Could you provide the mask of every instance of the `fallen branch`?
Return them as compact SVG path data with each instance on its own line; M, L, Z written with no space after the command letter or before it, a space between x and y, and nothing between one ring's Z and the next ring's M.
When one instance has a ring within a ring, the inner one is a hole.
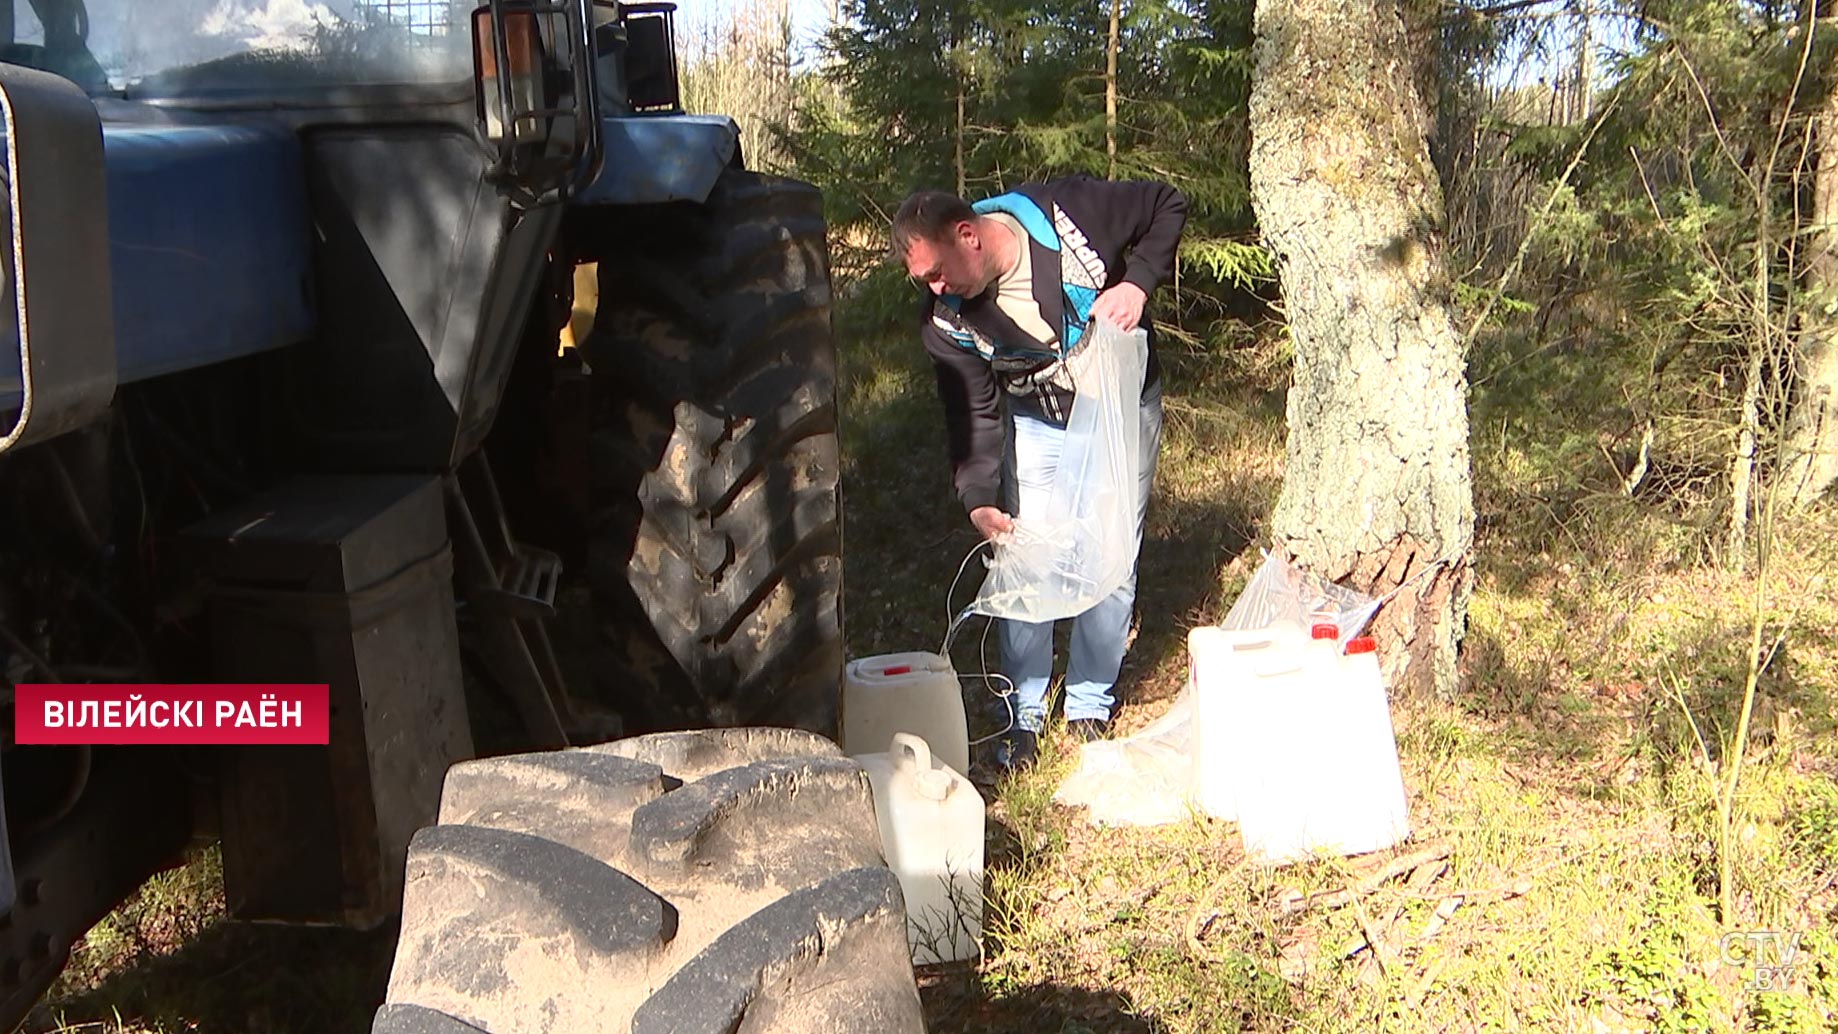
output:
M1355 898L1351 903L1355 911L1359 924L1361 933L1379 970L1380 976L1387 979L1392 975L1393 963L1389 956L1388 949L1376 929L1364 907L1363 899ZM1401 914L1401 909L1396 911L1384 926L1387 933Z
M1444 860L1452 851L1448 843L1438 843L1394 859L1376 871L1356 882L1352 887L1285 901L1277 909L1277 918L1287 918L1315 907L1338 908L1371 894L1388 881L1411 872L1422 866Z
M1513 899L1528 894L1534 888L1534 883L1531 879L1523 877L1509 884L1491 888L1486 888L1470 891L1449 891L1433 894L1408 894L1403 896L1411 900L1435 900L1439 901L1455 898L1459 899L1465 904L1483 904Z

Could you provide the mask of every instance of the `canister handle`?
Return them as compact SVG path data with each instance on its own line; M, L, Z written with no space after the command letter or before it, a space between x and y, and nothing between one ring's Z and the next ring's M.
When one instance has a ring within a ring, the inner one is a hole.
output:
M933 769L931 752L928 745L924 739L916 735L904 732L896 732L891 739L889 751L894 756L895 768L912 767L923 773Z
M1277 643L1275 637L1268 637L1232 643L1231 648L1234 652L1271 651L1257 654L1252 670L1254 675L1261 678L1268 678L1291 673L1300 670L1301 665L1293 656L1287 657L1275 654Z

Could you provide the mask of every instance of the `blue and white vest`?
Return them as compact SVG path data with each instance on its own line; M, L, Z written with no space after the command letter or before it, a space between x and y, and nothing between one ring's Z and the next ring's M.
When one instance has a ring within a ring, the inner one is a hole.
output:
M962 297L942 294L935 301L932 314L933 323L959 347L979 354L999 372L998 380L1011 395L1035 396L1049 419L1064 419L1069 409L1073 386L1063 364L1083 340L1092 305L1107 279L1107 266L1089 245L1086 236L1057 203L1049 214L1032 198L1016 191L979 201L971 207L980 214L1000 212L1017 219L1035 243L1058 255L1064 319L1058 330L1058 340L1050 346L1019 348L994 341L961 317Z

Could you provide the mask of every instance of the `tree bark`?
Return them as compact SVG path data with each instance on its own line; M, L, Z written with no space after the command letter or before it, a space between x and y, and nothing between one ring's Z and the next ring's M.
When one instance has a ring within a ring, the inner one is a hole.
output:
M1446 193L1448 186L1442 144L1445 128L1441 105L1442 93L1442 25L1449 11L1440 0L1397 0L1397 8L1403 27L1402 46L1408 58L1408 69L1424 111L1424 130L1431 161L1441 163L1439 181Z
M1117 80L1117 66L1120 41L1120 14L1121 0L1111 0L1109 11L1109 32L1106 55L1106 147L1108 163L1108 177L1112 179L1116 177Z
M965 120L966 102L966 91L960 73L956 95L953 164L956 195L961 198L967 193L967 180L965 150L966 124Z
M1782 496L1794 507L1810 506L1838 481L1838 87L1829 91L1814 122L1815 173L1807 243L1809 254L1804 281L1808 296L1801 321L1796 359L1797 388L1789 421ZM1831 1L1821 4L1822 17L1831 17Z
M1441 187L1427 150L1428 110L1419 90L1399 8L1393 0L1257 0L1255 78L1251 102L1253 202L1266 243L1275 253L1296 356L1288 406L1287 471L1273 523L1276 545L1312 571L1376 596L1404 586L1380 611L1374 627L1389 684L1398 692L1449 697L1457 686L1457 658L1472 581L1473 506L1463 349L1448 310L1449 285L1443 258Z
M955 110L953 128L953 163L955 194L962 199L967 193L966 130L967 80L969 73L964 41L965 29L955 14L950 27L950 59L955 89Z
M1768 305L1769 273L1768 258L1770 247L1767 213L1765 206L1758 221L1754 260L1755 267L1751 298L1753 327L1745 369L1735 447L1730 474L1731 504L1725 547L1725 566L1739 574L1745 569L1748 546L1747 542L1757 455L1764 360L1769 346L1771 316Z

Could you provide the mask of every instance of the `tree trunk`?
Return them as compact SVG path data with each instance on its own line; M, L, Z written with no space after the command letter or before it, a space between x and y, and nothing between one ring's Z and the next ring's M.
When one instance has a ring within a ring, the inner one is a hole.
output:
M1828 93L1814 123L1815 173L1807 243L1810 257L1806 265L1807 304L1803 307L1796 360L1797 388L1789 424L1782 498L1798 508L1815 502L1838 481L1838 88ZM1820 6L1829 18L1831 0Z
M1111 0L1109 12L1109 32L1106 56L1106 147L1108 163L1108 177L1114 179L1116 175L1117 81L1117 66L1120 41L1120 14L1121 0Z
M1424 111L1424 131L1431 162L1444 161L1442 142L1444 129L1441 106L1442 84L1442 26L1449 13L1441 0L1397 0L1397 11L1402 20L1402 48L1408 59L1407 68ZM1446 194L1449 181L1439 174L1439 182Z
M1581 12L1581 21L1579 33L1578 80L1578 115L1575 121L1580 124L1587 123L1592 114L1594 61L1592 23L1592 13L1587 0L1583 1Z
M966 123L966 90L964 79L963 63L960 59L958 72L955 110L953 163L956 195L961 198L967 193L967 181L965 147Z
M1755 273L1750 302L1753 315L1753 328L1745 370L1735 448L1730 475L1731 505L1725 548L1725 566L1739 574L1746 568L1747 540L1755 474L1760 420L1760 408L1764 362L1770 339L1768 298L1769 278L1768 256L1771 244L1768 238L1767 214L1764 208L1758 223L1758 236L1754 248Z
M955 86L955 111L953 127L953 163L955 194L962 199L967 193L966 143L966 117L968 62L965 52L965 28L954 13L950 28L950 65Z
M1405 586L1380 612L1374 626L1389 684L1406 694L1452 696L1472 574L1473 509L1463 349L1447 308L1449 288L1443 260L1441 189L1426 148L1427 115L1397 5L1386 0L1257 0L1252 124L1251 193L1264 238L1277 260L1295 353L1288 412L1287 471L1273 523L1276 545L1310 570L1375 595Z

